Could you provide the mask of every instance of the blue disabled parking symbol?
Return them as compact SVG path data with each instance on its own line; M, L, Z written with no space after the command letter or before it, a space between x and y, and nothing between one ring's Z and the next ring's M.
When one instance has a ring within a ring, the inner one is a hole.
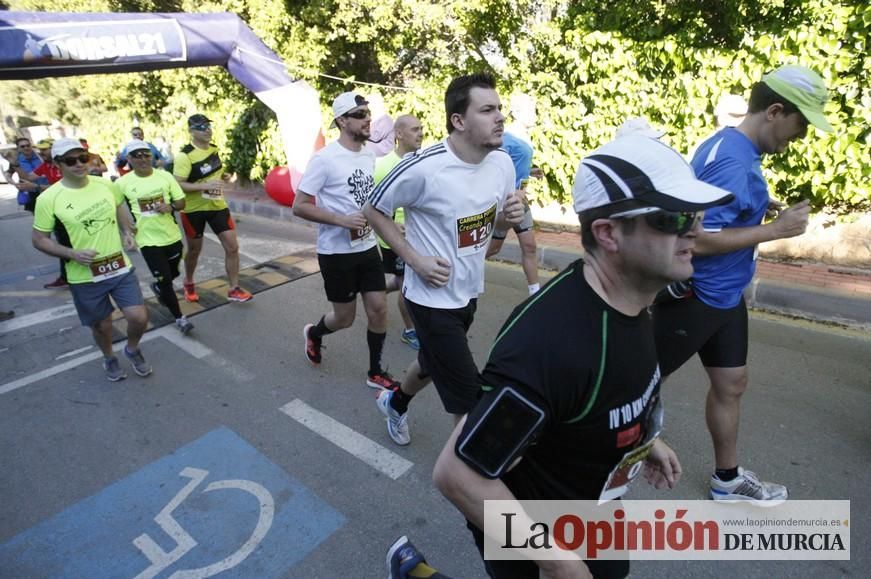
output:
M146 579L154 577L203 578L221 573L222 577L269 578L285 575L288 570L344 524L345 518L228 428L217 429L17 536L0 547L0 569L5 577L123 577Z

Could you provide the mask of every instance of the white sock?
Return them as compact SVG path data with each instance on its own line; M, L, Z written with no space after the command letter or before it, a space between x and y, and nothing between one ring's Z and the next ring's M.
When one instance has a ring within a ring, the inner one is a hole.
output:
M533 295L540 290L540 285L539 283L536 283L528 285L528 289L529 295Z

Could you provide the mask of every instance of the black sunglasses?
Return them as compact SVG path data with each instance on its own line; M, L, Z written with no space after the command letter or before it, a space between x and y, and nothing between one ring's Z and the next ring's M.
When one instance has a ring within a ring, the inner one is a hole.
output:
M682 236L687 234L694 228L702 213L696 212L674 212L662 210L651 212L643 212L645 209L639 210L632 210L611 215L609 218L614 219L626 219L643 216L650 227L665 234Z
M61 157L60 160L62 163L69 167L74 167L78 163L84 164L88 164L89 160L89 155L86 153L84 153L79 155L71 157Z
M140 150L141 151L136 151L128 154L130 157L138 159L147 158L151 157L152 153L150 151Z
M191 125L190 128L194 130L201 131L205 131L211 129L211 125L209 124L198 124L196 125Z
M347 113L343 116L361 120L371 117L371 112L367 110L359 110L349 113Z

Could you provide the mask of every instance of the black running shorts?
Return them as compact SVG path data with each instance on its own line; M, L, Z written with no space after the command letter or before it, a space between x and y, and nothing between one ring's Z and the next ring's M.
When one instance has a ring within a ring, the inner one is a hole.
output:
M332 303L348 303L355 300L358 293L364 293L374 291L386 291L386 286L383 266L377 246L364 251L344 254L318 254L318 260L326 294L328 301Z
M395 253L392 249L381 247L380 249L385 273L401 277L404 276L405 264L404 260Z
M468 346L467 333L473 322L476 309L477 299L472 299L464 308L452 309L439 309L420 305L406 299L407 308L412 317L421 348L418 353L418 360L424 376L431 376L445 409L448 413L460 415L467 413L476 405L481 382L479 372Z
M748 315L744 297L735 307L727 309L714 308L702 302L694 296L654 305L652 311L660 367L663 377L673 373L697 352L704 366L714 368L729 368L746 366L748 347Z
M207 223L215 235L219 235L225 231L237 229L228 208L218 210L210 210L187 213L181 212L181 218L185 236L189 239L196 239L202 237Z

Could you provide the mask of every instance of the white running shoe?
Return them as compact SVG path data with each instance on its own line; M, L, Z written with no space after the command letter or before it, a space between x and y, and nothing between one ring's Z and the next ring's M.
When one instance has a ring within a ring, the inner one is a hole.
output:
M378 408L387 419L387 428L390 438L398 445L404 446L410 444L410 434L407 421L408 412L400 414L390 406L390 401L393 395L393 390L382 390L379 394L377 400Z
M764 501L785 501L788 497L788 492L785 486L774 483L760 481L758 477L754 472L738 467L738 475L735 479L725 482L712 475L710 483L710 498L716 501L749 501L753 502Z

